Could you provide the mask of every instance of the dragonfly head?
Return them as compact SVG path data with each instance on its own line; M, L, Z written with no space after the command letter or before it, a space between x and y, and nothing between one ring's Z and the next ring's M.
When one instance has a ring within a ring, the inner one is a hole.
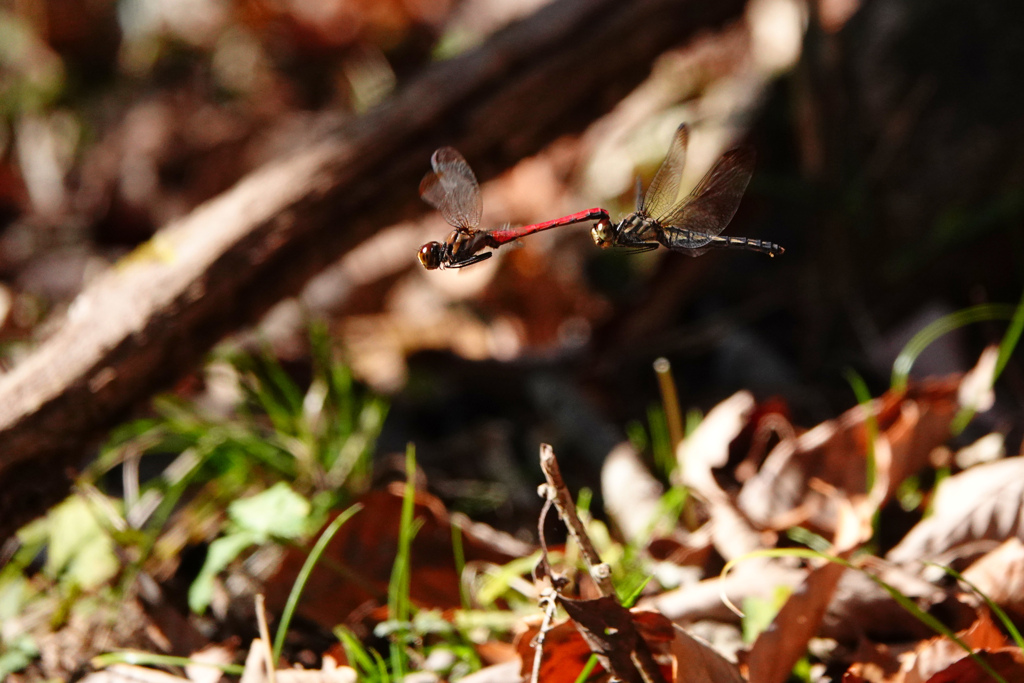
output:
M591 232L592 237L596 245L601 248L607 248L613 246L615 234L614 226L608 218L602 218L593 225Z
M440 268L442 264L442 259L444 251L444 246L438 242L434 241L423 245L419 250L418 255L419 260L425 269L432 270Z

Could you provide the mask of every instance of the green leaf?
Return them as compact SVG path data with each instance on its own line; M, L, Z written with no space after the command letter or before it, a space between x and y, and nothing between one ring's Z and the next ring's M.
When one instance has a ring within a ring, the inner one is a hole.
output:
M74 586L89 591L103 584L118 573L120 563L114 551L112 539L100 525L86 501L78 496L71 496L51 511L47 519L49 538L46 568L46 573L66 586Z
M742 620L743 642L752 643L756 640L758 635L768 628L792 592L791 588L784 586L777 586L770 597L748 597L743 599L743 610L744 616Z
M322 556L331 540L346 521L362 509L362 505L356 503L337 516L321 534L313 548L307 557L296 579L290 592L280 619L273 646L273 660L277 662L280 658L286 635L303 590L316 564Z
M302 537L307 531L308 521L312 506L308 500L293 491L287 484L281 482L266 490L251 497L235 501L228 507L228 514L238 527L252 534L260 544L273 537L284 539L296 539Z
M891 381L891 388L896 391L902 391L907 387L909 373L918 356L933 342L946 334L969 324L993 320L1013 320L1018 308L1011 305L999 304L982 304L946 315L932 322L917 332L901 351L894 362ZM1008 343L1006 348L1011 349L1016 342L1019 330L1014 325L1008 338L1013 343Z
M188 599L190 609L196 613L203 613L208 606L212 597L215 577L246 549L250 546L255 544L256 540L250 532L243 531L218 538L210 544L205 562L199 574L190 587Z
M33 638L26 634L22 634L5 643L3 651L0 655L0 680L6 680L7 675L20 671L30 664L39 654L38 648Z

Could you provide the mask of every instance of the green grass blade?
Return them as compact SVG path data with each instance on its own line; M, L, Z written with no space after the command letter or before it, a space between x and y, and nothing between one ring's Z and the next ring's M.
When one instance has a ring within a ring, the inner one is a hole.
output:
M994 373L994 379L998 378L1004 369L1009 359L1016 347L1024 330L1024 295L1023 295L1015 310L1009 326L1000 345L999 354Z
M575 681L575 683L584 683L589 677L598 663L597 655L591 654L588 660L580 672Z
M1024 326L1024 294L1014 312L1007 330L999 346L999 350L992 377L993 383L997 380L1019 342ZM975 416L975 406L963 406L955 417L951 426L951 430L954 435L960 434Z
M96 656L90 660L90 664L98 670L114 664L129 664L143 666L150 665L172 667L201 666L215 668L229 675L239 676L244 673L244 667L240 665L214 663L194 660L186 657L163 655L138 651L119 651Z
M1007 683L998 673L952 630L936 618L920 609L912 599L903 594L897 589L873 574L843 558L836 556L804 548L774 548L754 551L728 561L719 575L724 578L733 566L744 560L762 557L796 557L808 559L823 559L860 572L884 590L905 610L934 632L947 638L956 644L998 683ZM726 604L735 612L735 606L726 599Z
M359 673L358 680L368 683L385 683L390 680L385 664L377 651L369 652L358 639L346 627L340 626L334 629L334 634L342 644L349 665Z
M411 544L418 527L414 522L415 496L415 480L416 464L414 447L411 443L407 446L406 459L406 467L407 479L403 495L397 552L388 591L389 619L401 624L407 623L410 617L411 557ZM397 679L404 678L405 671L404 642L391 641L391 654L392 672ZM395 633L401 635L400 630Z
M868 572L864 572L866 576L886 591L902 607L921 622L937 633L941 634L959 646L987 673L996 681L1003 683L1007 683L997 672L954 632L936 618L920 609L912 600L894 587Z
M969 586L976 594L980 596L992 612L997 615L1001 623L1013 639L1018 648L1024 651L1024 639L1014 623L1004 611L973 583L965 578L953 568L935 563L931 562L926 562L925 564L938 567L949 575Z
M875 445L878 434L878 426L876 414L871 409L872 396L863 378L854 369L847 369L844 374L854 393L858 403L865 413L865 426L867 439L866 452L866 479L865 483L866 493L870 493L873 489L876 476Z
M470 609L470 600L465 586L462 579L465 568L465 555L461 528L453 522L451 524L451 536L456 574L459 580L459 588L460 602L462 609L466 610Z
M910 370L918 357L930 344L946 334L969 324L994 320L1010 320L1014 318L1017 307L1005 304L982 304L950 314L932 322L917 333L906 345L894 361L891 382L892 389L896 391L905 391Z
M325 551L327 546L345 522L362 509L360 503L351 506L337 516L320 536L304 563L288 596L275 637L273 647L273 661L279 661L285 637L302 592L314 567Z

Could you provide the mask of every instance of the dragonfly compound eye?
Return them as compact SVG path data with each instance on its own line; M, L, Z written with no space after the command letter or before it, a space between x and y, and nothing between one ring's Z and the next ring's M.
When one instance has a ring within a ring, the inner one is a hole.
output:
M421 247L418 253L419 260L425 269L431 270L438 269L441 265L443 247L440 243L435 241L426 244Z
M611 247L614 241L613 232L613 227L610 221L606 219L601 219L595 223L591 231L592 237L596 245L601 248L606 248Z

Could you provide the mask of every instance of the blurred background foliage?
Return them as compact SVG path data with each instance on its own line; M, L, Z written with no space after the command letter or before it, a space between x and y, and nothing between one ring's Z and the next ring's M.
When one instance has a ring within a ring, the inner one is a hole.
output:
M166 560L160 579L211 572L188 546L232 524L233 553L272 534L291 539L374 485L394 478L410 441L432 491L453 508L517 533L536 519L537 444L553 443L571 488L598 486L600 464L626 433L671 459L652 361L667 357L689 420L741 387L754 391L764 410L809 427L858 402L846 378L855 370L875 397L886 389L897 353L926 324L970 305L1019 301L1024 276L1024 5L1014 0L749 0L744 20L661 56L646 82L578 137L564 138L484 186L484 226L532 223L597 205L620 217L633 209L635 175L649 182L682 120L694 130L684 187L694 183L722 152L742 139L758 149L758 169L728 233L770 240L786 247L783 257L713 251L697 260L661 251L639 256L597 250L583 226L542 233L467 271L423 272L415 258L420 243L445 237L451 228L425 206L422 218L381 230L216 353L208 368L181 368L172 395L140 407L101 451L81 454L91 477L127 501L107 518L128 556L115 557L106 537L92 528L76 550L61 522L81 516L70 506L25 531L19 551L2 559L19 572L42 571L67 589L48 598L62 605L121 571L124 586L146 556ZM378 106L432 62L465 52L545 3L521 0L0 0L0 366L11 368L54 330L78 293L101 271L261 165ZM966 371L986 345L1000 341L1005 326L987 322L949 333L927 348L912 370L921 377ZM961 436L965 442L996 430L1021 443L1024 376L1019 360L1011 357L997 389L997 402ZM286 534L227 506L284 478L310 502L306 508L278 488L275 500L288 509ZM183 517L187 535L134 537L136 529L164 526L187 490L195 506ZM152 494L118 490L117 476L144 452L155 469L142 473ZM8 643L8 656L33 658L32 643Z
M356 382L387 396L391 406L377 442L378 474L412 440L434 490L447 501L513 530L536 510L534 458L539 441L554 443L572 484L594 484L603 456L658 400L652 360L669 357L684 405L705 408L739 388L748 388L802 425L814 424L856 402L843 373L854 368L877 396L888 381L894 357L914 332L941 316L974 303L1018 301L1024 277L1024 8L1012 0L750 0L744 21L662 55L645 83L579 137L565 138L492 181L484 189L485 225L531 223L600 204L618 217L631 210L636 173L648 183L681 120L694 128L685 186L696 181L722 151L744 139L759 150L757 171L729 232L778 242L788 249L782 258L714 252L695 260L660 252L637 257L597 251L579 226L538 235L465 272L424 273L414 259L418 244L445 236L450 228L425 209L423 220L385 227L233 343L268 356L295 383L299 402L319 372L305 322L324 320ZM261 165L382 102L431 62L470 50L505 25L538 9L538 0L179 0L5 0L0 5L0 333L5 367L16 363L59 323L60 315L96 273ZM980 325L945 336L922 356L914 372L930 375L967 370L984 345L1000 340L1003 327ZM1019 362L1010 361L996 407L970 427L1020 437L1024 379ZM195 368L182 368L178 397L217 405L216 383Z

